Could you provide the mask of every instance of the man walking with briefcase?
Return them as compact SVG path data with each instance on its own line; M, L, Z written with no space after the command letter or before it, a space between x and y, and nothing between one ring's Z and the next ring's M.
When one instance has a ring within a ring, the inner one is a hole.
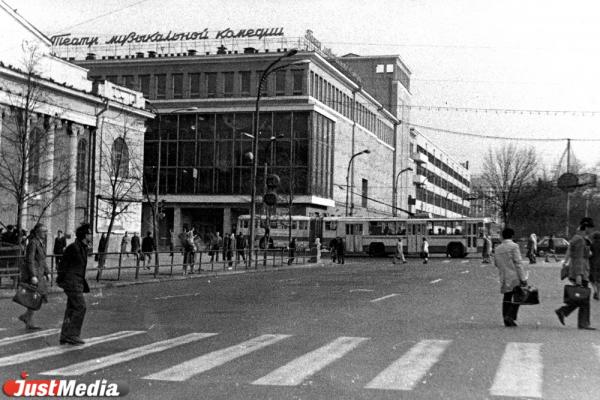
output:
M567 269L567 277L575 285L565 285L564 298L565 305L554 311L555 312L561 324L565 326L564 319L578 307L578 329L591 330L595 330L590 324L590 297L591 291L588 286L589 278L590 241L585 236L590 234L594 225L592 218L585 217L580 221L578 232L571 238L567 252L562 266Z
M58 266L57 285L63 289L67 297L67 304L61 331L60 340L60 344L81 345L85 343L80 337L81 330L86 311L86 305L83 293L88 293L90 290L85 277L87 262L88 250L88 246L91 236L90 224L83 224L75 231L76 240L66 248L61 264Z

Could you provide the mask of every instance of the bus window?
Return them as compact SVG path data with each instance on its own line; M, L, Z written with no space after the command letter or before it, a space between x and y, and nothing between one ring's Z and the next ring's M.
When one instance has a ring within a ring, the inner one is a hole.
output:
M406 233L406 223L401 221L399 221L397 227L397 234L401 235L405 235Z
M384 223L384 227L383 232L384 235L391 235L396 234L396 222L392 222L394 221L390 222Z
M337 221L326 221L325 224L325 230L330 230L334 231L337 230Z
M277 229L278 227L278 221L276 220L271 220L269 224L270 228L273 229Z
M308 221L298 221L299 227L298 229L301 230L307 230L308 228Z
M292 229L298 229L298 221L294 220L292 222Z
M459 222L458 221L454 227L454 234L457 235L462 235L464 231L464 226Z
M434 225L432 221L428 221L427 224L426 231L428 235L433 235L434 233Z
M369 224L369 235L381 235L382 233L382 226L380 222L372 221L370 221Z

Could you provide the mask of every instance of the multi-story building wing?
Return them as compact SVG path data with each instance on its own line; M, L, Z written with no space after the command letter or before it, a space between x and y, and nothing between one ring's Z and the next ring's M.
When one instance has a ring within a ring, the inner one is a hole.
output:
M470 173L468 169L468 162L461 164L448 155L423 134L412 127L411 136L413 141L410 145L410 150L416 165L414 180L416 187L416 195L415 208L417 213L426 213L434 216L449 217L469 216L470 201L472 200L471 191Z

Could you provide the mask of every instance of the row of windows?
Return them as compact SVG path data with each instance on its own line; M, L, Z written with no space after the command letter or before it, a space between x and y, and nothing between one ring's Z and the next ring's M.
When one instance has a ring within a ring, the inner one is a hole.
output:
M468 215L468 207L463 206L461 203L458 203L444 196L439 195L422 187L418 187L416 190L416 199L425 203L440 207L446 210L464 215Z
M459 197L464 198L468 197L469 193L463 190L451 182L435 173L430 171L426 168L418 164L417 169L417 175L425 176L429 182Z
M355 121L359 124L375 134L381 140L391 146L393 146L394 130L378 118L377 114L372 112L362 104L358 102L354 103L352 97L346 94L322 77L311 71L310 78L311 95L329 107L343 115L347 118ZM353 114L353 106L355 111Z
M203 167L199 168L189 167L160 167L160 184L159 193L164 194L220 194L224 195L239 194L251 194L251 186L252 166L231 168ZM280 176L281 180L278 192L286 202L290 185L293 186L293 195L304 195L309 194L308 175L308 168L303 167L273 168L266 167L268 174L274 173ZM154 192L156 185L156 174L157 168L152 166L146 166L144 177L145 189ZM257 183L258 193L262 193L264 182L263 166L261 167L257 176Z
M252 132L253 113L204 113L187 115L164 115L154 120L147 130L144 148L144 164L148 190L155 186L160 146L160 193L179 194L250 194L252 160L248 156L252 148L252 140L241 132ZM280 193L313 194L332 197L332 185L334 123L317 113L301 112L266 112L260 114L260 130L258 154L260 169L257 179L257 186L261 192L265 163L269 173L276 173L281 177Z
M445 163L422 147L417 144L417 151L423 154L427 155L429 163L437 167L444 172L463 184L468 187L470 186L470 182Z
M237 71L235 72L201 72L162 74L122 75L107 75L103 77L110 82L143 92L145 97L151 99L213 98L244 97L256 96L256 87L263 71ZM287 70L283 68L270 76L263 82L262 96L304 95L304 70L300 69ZM89 79L98 80L102 77L96 76Z

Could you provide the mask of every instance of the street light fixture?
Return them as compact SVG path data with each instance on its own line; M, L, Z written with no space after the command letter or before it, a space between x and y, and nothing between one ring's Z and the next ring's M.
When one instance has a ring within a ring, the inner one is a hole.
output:
M268 66L261 75L257 87L257 93L255 105L255 117L253 133L253 150L254 155L251 179L252 184L251 193L251 207L249 240L250 242L249 264L247 265L252 266L252 259L254 248L255 222L256 216L256 188L258 168L258 159L257 155L258 147L259 120L260 102L262 94L262 89L264 82L269 75L279 69L286 68L289 64L274 68L282 59L294 56L298 52L297 49L291 49L279 57L270 64Z
M408 171L413 171L413 168L411 167L407 167L398 172L398 173L395 180L395 200L393 214L396 215L396 210L398 194L397 195L398 189L398 180L401 174Z
M352 165L354 158L360 155L365 154L370 154L370 149L366 149L353 155L350 159L348 165L346 179L346 201L345 212L345 216L348 216L348 204L350 188L350 184L349 180L350 174L350 169Z
M155 253L155 270L154 275L157 276L159 271L158 238L158 228L157 217L159 209L159 191L160 183L162 147L161 128L162 115L155 105L146 100L146 103L158 117L158 127L157 131L158 141L158 152L157 169L155 185L155 196L153 208L154 209L153 216L153 230ZM182 108L169 111L169 113L190 112L199 111L198 107L188 107L186 108Z

